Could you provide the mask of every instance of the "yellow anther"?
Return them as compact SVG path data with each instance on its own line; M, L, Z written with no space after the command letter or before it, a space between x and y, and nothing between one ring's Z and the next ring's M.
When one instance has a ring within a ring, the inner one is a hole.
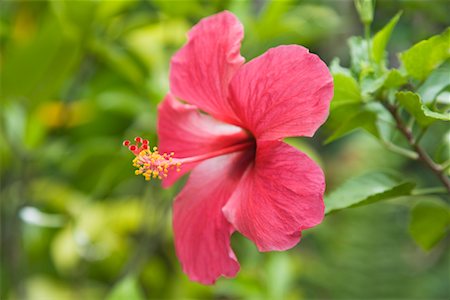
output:
M157 178L161 179L166 178L168 173L170 169L176 169L179 173L181 164L178 160L173 158L174 154L172 151L170 154L164 153L160 154L157 150L157 147L152 147L153 153L150 149L145 149L139 152L133 160L133 166L138 169L134 171L136 175L143 175L145 178L145 180L150 180L153 178Z

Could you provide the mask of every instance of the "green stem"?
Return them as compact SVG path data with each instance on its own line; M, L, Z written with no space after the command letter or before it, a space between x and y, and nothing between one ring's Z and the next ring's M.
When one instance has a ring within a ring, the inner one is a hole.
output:
M414 160L417 160L419 156L417 156L419 155L415 152L396 145L388 141L384 140L382 140L383 143L385 147L389 150L393 152L401 155Z
M447 190L443 187L432 187L430 188L416 189L412 191L412 195L421 195L438 194L443 194L447 193Z
M450 159L446 161L441 164L441 166L444 171L450 167Z

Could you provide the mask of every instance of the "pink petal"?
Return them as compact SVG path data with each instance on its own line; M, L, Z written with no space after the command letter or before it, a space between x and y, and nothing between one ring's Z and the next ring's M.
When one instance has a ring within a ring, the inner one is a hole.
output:
M324 174L318 165L303 153L282 142L275 141L267 142L258 142L254 167L247 170L235 192L223 209L225 216L234 227L245 236L254 241L260 251L284 250L294 247L300 240L302 230L312 227L320 223L324 216L324 210L323 195L325 187Z
M324 62L317 56L308 52L306 48L294 45L272 48L264 54L241 67L231 82L230 99L237 115L242 122L244 127L250 130L259 140L274 140L289 136L312 136L317 129L327 118L330 104L333 94L333 88L332 77Z
M196 106L219 119L226 121L232 119L234 114L230 108L227 100L229 83L236 70L243 64L244 59L240 54L240 46L243 35L243 27L237 18L229 12L224 12L205 18L192 28L188 35L189 40L185 46L174 55L171 62L170 77L170 89L175 96Z
M222 275L229 277L235 276L239 269L239 264L230 246L230 237L234 230L233 226L226 220L222 212L222 208L233 192L250 160L246 154L241 152L218 157L205 161L193 170L184 188L175 200L173 211L173 222L176 252L185 272L190 279L205 284L213 284L218 277Z
M180 158L196 156L219 150L239 142L248 138L248 135L240 128L235 126L222 123L205 114L200 113L195 106L187 104L183 104L177 100L169 93L158 107L158 121L157 128L159 139L159 151L168 153L174 152L176 158ZM163 181L163 186L168 186L175 182L177 179L197 165L199 163L183 164L180 172L169 172L169 177Z

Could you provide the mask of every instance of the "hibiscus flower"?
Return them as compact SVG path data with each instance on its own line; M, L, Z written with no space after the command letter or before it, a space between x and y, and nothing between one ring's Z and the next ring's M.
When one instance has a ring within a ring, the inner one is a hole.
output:
M225 11L201 20L188 34L188 42L172 57L170 69L170 91L158 108L158 126L159 148L148 149L148 141L137 138L135 146L126 140L125 145L136 154L135 163L137 174L143 174L147 179L158 177L163 179L163 186L168 187L184 174L191 171L186 184L174 201L173 212L173 224L176 252L184 271L190 279L205 284L212 284L220 276L233 277L239 271L239 264L230 245L230 237L236 231L253 241L260 251L279 251L292 248L300 241L301 231L319 224L324 216L323 194L325 187L324 175L319 166L305 154L283 142L283 138L293 136L312 136L327 117L333 92L332 78L325 64L307 49L297 45L279 46L244 64L244 59L239 52L244 29L235 15Z

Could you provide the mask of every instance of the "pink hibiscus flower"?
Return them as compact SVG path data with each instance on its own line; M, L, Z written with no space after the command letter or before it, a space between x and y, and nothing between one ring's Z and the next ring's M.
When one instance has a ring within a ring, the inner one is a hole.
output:
M148 150L148 141L137 138L137 145L124 144L137 155L134 161L137 174L143 174L146 178L159 177L163 179L163 186L168 187L187 172L192 171L185 186L175 200L173 210L173 219L176 253L190 279L206 284L212 284L221 275L229 277L235 276L239 269L239 264L230 246L230 237L236 230L254 242L260 251L285 250L293 247L300 241L301 231L319 224L324 216L323 196L325 185L323 171L308 156L283 142L283 138L291 136L312 136L327 117L333 90L332 78L325 64L316 56L303 47L294 45L276 47L245 64L239 50L244 30L237 18L229 12L222 12L202 20L189 31L188 42L172 57L170 73L170 91L160 105L158 124L159 150L168 154L160 154L156 148ZM174 167L179 172L168 172Z

